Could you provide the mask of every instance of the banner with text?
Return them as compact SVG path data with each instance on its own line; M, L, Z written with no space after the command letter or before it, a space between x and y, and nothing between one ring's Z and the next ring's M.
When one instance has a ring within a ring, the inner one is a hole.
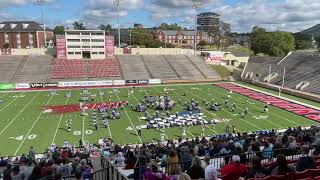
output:
M149 84L162 84L162 81L159 79L149 79Z
M126 81L124 80L113 80L113 85L117 85L115 86L120 85L126 85Z
M111 80L107 80L103 81L82 81L66 82L60 82L58 83L58 87L83 87L100 86L109 86L113 85L113 81Z
M15 89L29 89L30 88L30 84L28 83L16 83L15 85Z
M106 58L114 56L114 48L115 48L114 46L115 40L114 36L105 36L105 50Z
M138 81L136 80L126 80L126 85L137 85L138 83Z
M56 55L58 59L63 59L67 58L66 51L66 40L64 35L56 35Z

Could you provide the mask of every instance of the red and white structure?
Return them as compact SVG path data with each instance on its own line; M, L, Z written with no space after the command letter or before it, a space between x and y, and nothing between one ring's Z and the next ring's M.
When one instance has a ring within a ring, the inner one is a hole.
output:
M105 31L101 30L69 30L65 32L65 35L56 36L56 49L57 59L105 59L109 57L114 55L114 36L105 36Z

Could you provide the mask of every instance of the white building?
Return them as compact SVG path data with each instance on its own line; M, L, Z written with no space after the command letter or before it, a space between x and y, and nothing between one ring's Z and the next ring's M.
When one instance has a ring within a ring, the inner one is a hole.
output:
M101 30L67 30L65 33L65 39L66 47L65 47L67 59L104 59L106 58L106 54L105 31Z

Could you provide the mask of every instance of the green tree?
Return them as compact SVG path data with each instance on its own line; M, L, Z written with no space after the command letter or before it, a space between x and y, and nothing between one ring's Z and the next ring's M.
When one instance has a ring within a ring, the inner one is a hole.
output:
M146 44L154 40L153 35L151 31L151 30L139 28L133 28L131 31L132 41L133 45L144 46L146 46Z
M231 39L230 34L231 36L231 25L228 23L222 22L222 20L219 24L218 28L211 28L209 33L208 34L209 36L213 38L214 43L217 47L217 48L219 51L221 47L223 47L225 48L230 45Z
M101 30L104 30L106 32L110 32L112 28L113 27L109 24L106 25L102 24L97 27Z
M86 30L86 28L82 22L75 21L73 24L73 28L76 30Z
M54 33L54 35L59 34L64 34L65 32L65 27L63 26L56 26L53 31Z
M271 56L284 56L291 51L295 50L295 42L294 38L292 34L288 32L279 31L273 32L266 32L265 29L257 26L253 28L251 38L251 49L255 54L262 53L267 54Z
M180 30L184 30L187 29L180 26L176 23L170 24L166 23L162 23L159 27L159 29L164 30L176 30L176 31Z
M205 48L203 47L209 45L210 44L206 41L204 40L200 40L202 41L198 42L198 46L200 46L200 48Z

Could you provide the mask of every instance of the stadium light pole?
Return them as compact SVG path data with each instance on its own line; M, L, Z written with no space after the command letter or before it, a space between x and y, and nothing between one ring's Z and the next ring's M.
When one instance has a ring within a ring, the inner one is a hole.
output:
M194 55L196 55L197 47L197 10L199 9L200 5L200 4L199 0L192 0L192 9L196 10L195 11L195 28L194 43Z
M39 6L40 4L41 9L42 21L44 36L44 48L45 50L46 42L46 31L44 21L44 20L43 5L47 3L47 0L36 0L36 2Z
M118 45L119 49L121 47L121 43L120 36L121 35L120 30L120 4L122 0L115 0L113 1L114 3L117 7L117 16L118 30Z

